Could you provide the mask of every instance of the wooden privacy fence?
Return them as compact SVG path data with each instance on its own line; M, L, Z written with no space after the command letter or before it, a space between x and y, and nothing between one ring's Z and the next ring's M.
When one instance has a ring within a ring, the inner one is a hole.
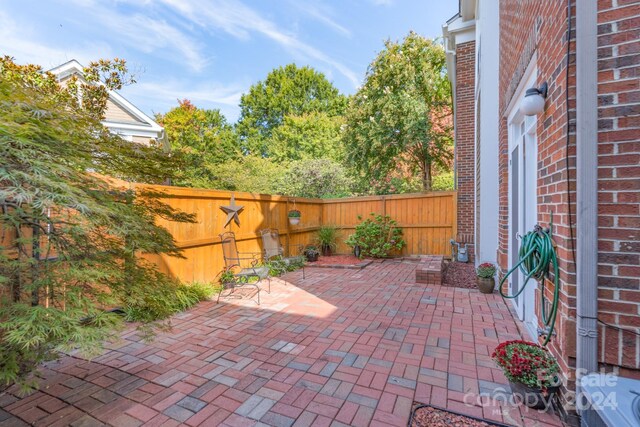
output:
M442 192L335 199L312 199L177 187L139 185L164 194L162 200L171 206L184 212L196 214L196 223L178 223L159 220L159 224L167 228L183 251L184 259L160 255L142 255L157 264L160 270L184 281L213 281L224 266L219 235L225 231L233 231L236 235L239 251L261 253L262 245L259 231L268 228L279 229L282 245L305 245L314 243L316 231L323 225L332 225L341 229L337 253L349 253L351 249L343 241L352 233L359 222L358 215L365 219L372 213L390 215L402 228L407 246L402 250L403 255L426 254L450 255L449 240L456 235L456 192ZM239 216L240 227L232 221L224 228L227 216L219 207L229 205L232 194L237 205L245 206ZM0 230L0 246L10 250L14 236L6 230ZM299 225L289 225L287 212L295 208L301 211L301 221Z
M316 231L323 225L332 225L341 228L341 234L338 244L338 253L347 253L351 250L343 241L353 232L359 215L364 219L371 213L388 214L402 227L407 245L403 250L404 255L423 254L450 254L449 239L456 236L456 192L439 192L399 195L361 197L337 199L313 199L223 191L157 186L152 187L166 194L165 202L182 211L196 214L198 222L191 224L160 221L174 236L185 257L181 259L165 256L149 256L163 271L184 281L212 281L224 267L219 234L225 231L233 231L236 235L240 252L261 252L262 246L259 231L266 228L278 228L283 245L313 244ZM219 207L229 205L233 193L236 204L245 207L239 215L240 227L231 221L225 230L224 226L227 216ZM287 214L294 207L302 212L300 225L289 225Z

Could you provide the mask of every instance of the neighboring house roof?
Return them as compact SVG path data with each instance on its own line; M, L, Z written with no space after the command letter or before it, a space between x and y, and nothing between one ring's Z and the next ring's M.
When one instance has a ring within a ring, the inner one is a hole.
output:
M105 118L102 123L113 132L123 136L124 138L132 141L145 143L151 138L159 140L165 140L165 136L164 129L156 122L117 92L109 89L109 98L107 102L107 110L105 113ZM71 60L67 62L49 70L53 74L62 82L74 75L82 78L84 68L77 60Z

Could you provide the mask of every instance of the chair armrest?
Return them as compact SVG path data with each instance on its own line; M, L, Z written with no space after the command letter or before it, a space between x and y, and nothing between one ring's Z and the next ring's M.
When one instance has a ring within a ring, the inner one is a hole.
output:
M238 252L239 255L248 255L252 258L259 257L262 255L260 253L244 252Z
M251 262L251 266L254 267L258 264L261 258L263 257L262 254L258 253L242 252L238 252L238 255L249 255L247 256L238 258L241 259L246 260L250 260Z

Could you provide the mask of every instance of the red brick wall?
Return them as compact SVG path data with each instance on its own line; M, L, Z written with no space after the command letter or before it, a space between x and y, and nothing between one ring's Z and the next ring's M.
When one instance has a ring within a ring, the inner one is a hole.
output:
M548 225L553 211L554 234L560 265L561 301L556 324L556 336L549 346L558 359L564 374L570 381L575 360L575 269L572 261L570 240L567 189L567 171L565 165L567 128L566 79L566 2L557 0L539 1L500 0L500 45L499 116L503 117L533 55L537 52L538 84L547 81L549 85L549 92L544 112L538 116L537 126L538 144L538 223L544 226ZM499 190L500 196L499 219L499 263L503 273L508 269L508 253L510 238L508 226L509 215L508 206L508 132L506 119L502 119L499 128ZM570 91L570 106L573 110L575 95L573 79L574 71L572 57ZM571 165L575 162L575 141L572 133L569 153ZM536 305L540 319L539 302L539 296ZM571 381L567 388L574 389Z
M455 149L456 181L458 199L457 204L457 241L467 243L470 260L474 258L474 196L475 184L474 173L475 157L474 153L475 137L474 99L475 83L475 40L456 45L456 87L454 111L455 115L455 137L456 145Z
M640 84L640 6L636 0L599 0L599 186L599 319L620 327L640 328L640 141ZM556 326L557 334L549 347L559 360L564 373L571 381L575 364L576 277L571 250L567 187L567 172L570 178L571 200L575 202L575 45L572 41L568 82L566 81L567 15L565 0L532 1L500 0L500 48L499 113L502 118L533 55L537 51L538 85L547 80L550 89L544 112L538 116L538 222L546 227L553 211L554 235L560 264L561 304ZM637 376L640 360L638 336L606 327L600 327L600 362L627 375ZM508 247L510 239L508 227L508 139L506 119L502 119L499 128L499 182L500 194L499 227L499 264L504 273L508 267ZM568 109L571 121L568 151L566 146ZM568 154L570 168L568 172L564 160ZM567 87L569 92L569 106L565 99ZM572 220L575 224L575 203Z
M640 6L639 1L599 0L599 31L598 43L599 97L598 179L599 226L599 319L616 327L640 330L640 156ZM601 363L621 366L624 374L640 378L640 372L629 369L640 369L640 356L637 350L640 340L636 335L600 324L599 332L602 345L600 355Z

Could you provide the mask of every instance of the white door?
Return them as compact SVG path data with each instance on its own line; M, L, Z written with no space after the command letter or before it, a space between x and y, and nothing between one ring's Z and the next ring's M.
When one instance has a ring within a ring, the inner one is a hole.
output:
M519 248L521 241L520 237L532 230L537 223L537 150L536 117L525 117L517 113L510 118L509 125L509 150L510 154L509 165L509 252L510 268L519 262ZM525 324L533 339L537 336L537 319L535 311L535 297L536 281L530 281L523 292L516 298L512 300L519 317ZM509 285L509 290L512 296L520 291L524 284L525 276L519 269L510 276Z

